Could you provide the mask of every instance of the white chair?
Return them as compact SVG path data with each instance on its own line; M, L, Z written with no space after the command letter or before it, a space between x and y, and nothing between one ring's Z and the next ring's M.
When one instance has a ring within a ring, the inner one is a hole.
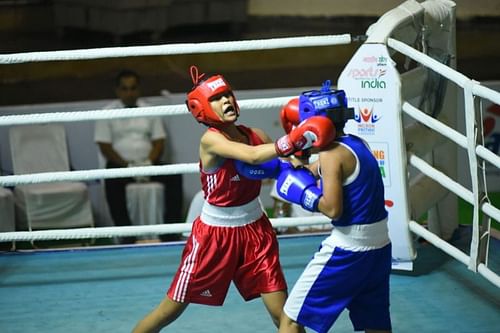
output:
M127 210L131 221L133 225L146 225L163 224L163 219L165 206L164 203L164 185L158 182L139 182L127 184L125 189L126 193ZM145 236L137 237L139 242L155 242L159 240L157 237Z
M8 189L0 187L0 232L6 232L15 231L15 219L14 198L12 192Z
M142 183L139 182L135 183L131 183L126 186L127 207L131 221L135 225L146 225L161 224L163 223L164 209L164 185L158 182L146 182Z
M21 185L15 187L14 192L16 211L16 222L19 230L52 229L79 227L94 227L94 221L87 186L82 182L57 182L48 183ZM70 171L65 130L63 126L58 124L16 126L9 129L9 136L14 174L20 174L61 171Z
M191 201L188 211L185 223L193 223L194 221L201 213L204 202L204 194L202 190L199 190L194 196ZM186 232L182 234L183 236L188 237L190 233L191 232Z
M164 184L157 182L151 182L138 182L128 184L125 189L126 195L127 210L131 221L133 225L145 225L162 224L163 222L165 208L164 191ZM110 221L112 221L111 215L109 211L109 207L106 201L105 186L104 180L101 180L102 193L101 194L103 199L102 202L101 212ZM99 168L104 169L106 165L106 160L102 154L98 149L98 162Z
M201 213L204 202L204 194L202 190L199 190L194 196L191 201L188 211L186 219L186 223L193 223L194 221Z

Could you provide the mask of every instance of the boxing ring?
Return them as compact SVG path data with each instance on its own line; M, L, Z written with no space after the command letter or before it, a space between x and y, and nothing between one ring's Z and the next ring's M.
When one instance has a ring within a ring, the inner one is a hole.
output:
M43 332L59 333L74 332L130 332L135 323L160 301L174 274L178 264L183 244L162 243L155 245L93 247L85 249L32 251L0 254L0 331L10 333ZM494 333L499 326L498 305L500 291L484 279L477 279L466 267L432 246L421 247L412 273L395 273L391 275L391 308L393 325L399 332L414 332L416 327L423 332L455 332L460 333L481 332ZM181 318L164 331L214 333L222 331L247 333L276 331L260 299L245 303L232 285L223 307L190 305ZM299 237L279 237L282 266L289 284L296 280L323 237L321 234ZM343 313L331 331L338 332L352 332L352 327L347 315ZM496 242L496 249L500 251L500 242ZM498 260L495 267L500 268Z
M389 61L370 83L376 98L380 88L386 88L379 77L393 73L394 100L385 118L393 117L394 138L391 148L369 139L387 155L390 151L393 158L386 161L395 175L386 189L393 200L387 203L392 241L400 252L394 254L391 301L395 310L394 325L398 331L412 331L426 317L421 314L433 315L425 305L433 301L443 321L440 327L460 333L480 329L485 332L500 325L497 312L500 296L500 279L498 275L498 241L491 237L491 218L500 222L500 209L489 202L485 163L500 169L500 157L485 148L482 133L479 101L484 99L500 105L500 94L452 69L454 60L444 61L423 46L418 50L411 46L417 38L426 39L417 33L407 33L408 28L418 31L419 23L450 28L427 36L429 43L452 40L447 50L454 56L454 2L441 0L424 2L408 1L385 15L367 32L368 38L352 61L358 56L371 61L362 51L382 52ZM81 331L126 331L160 300L177 266L182 247L178 244L156 246L113 247L78 249L63 251L33 251L0 254L2 304L0 327L7 327L9 332L42 331L68 332L68 322L82 322ZM0 54L0 65L32 62L78 60L104 58L223 52L352 44L354 37L346 34L227 42L147 46L10 54ZM169 165L110 169L101 169L0 176L0 185L7 186L67 181L85 181L109 178L169 174L198 174L198 163L182 163ZM6 232L0 233L0 242L147 236L169 233L189 232L190 224L177 223L161 225ZM185 104L130 109L100 110L0 116L0 126L31 124L74 122L104 119L156 116L188 116ZM175 324L178 330L207 331L207 324L196 325L215 318L213 332L246 321L254 333L257 325L264 325L260 331L269 331L272 327L260 302L252 302L239 312L224 316L221 310L193 307ZM280 237L282 263L288 282L292 284L320 242L319 236ZM469 243L460 246L433 230L434 225L442 226L446 217L456 221L456 215L449 209L450 194L461 198L473 206L473 217ZM433 114L424 104L422 110L413 103L416 97L422 96L430 71L449 81L459 92L450 88L445 94L445 109L458 102L464 104L464 114L448 113ZM292 96L283 97L240 100L239 105L245 112L278 111ZM339 79L339 85L351 96L365 93L365 77L355 76L350 63ZM466 311L458 305L465 300L465 304L473 306L476 319L469 321L469 331L454 326L457 314L438 310L439 302L458 311ZM469 165L470 187L457 182L455 167L449 163L459 149L465 149ZM325 217L270 219L275 227L330 223ZM429 263L419 267L419 261L429 253L439 259L437 265L445 270L433 273ZM392 64L402 56L418 64L402 73ZM414 281L420 293L423 287L440 295L438 300L425 299L436 295L408 293L406 289ZM240 302L233 289L225 305L238 306ZM413 241L418 236L435 246L422 248ZM423 214L428 214L429 228L424 227L416 221ZM457 128L457 117L464 117L465 134ZM348 319L342 318L335 328L344 327L350 331ZM60 310L43 317L43 310L52 307ZM408 321L405 316L417 311L416 321ZM448 299L456 296L455 289L461 289L463 299ZM440 274L450 280L444 285L436 276ZM405 305L407 311L399 314L396 308ZM397 272L399 263L408 264L401 272ZM29 312L33 321L27 321L24 312ZM376 127L372 125L363 127L364 132ZM384 102L389 103L392 99L383 95ZM62 296L53 298L54 289Z

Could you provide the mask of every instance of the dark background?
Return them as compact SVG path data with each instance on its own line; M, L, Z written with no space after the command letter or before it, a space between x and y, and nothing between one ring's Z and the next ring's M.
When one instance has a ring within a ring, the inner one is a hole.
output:
M0 105L11 105L104 99L114 98L113 79L116 72L125 67L137 70L143 77L143 95L148 96L160 95L160 91L185 92L191 85L187 70L191 64L197 64L203 72L220 72L226 76L235 89L257 89L291 87L316 86L327 77L335 80L359 44L354 43L346 46L318 47L280 50L170 56L132 57L80 61L44 62L9 65L0 65ZM108 47L255 39L296 36L342 34L363 35L371 24L379 18L362 16L310 18L304 17L258 17L245 15L244 19L236 22L186 24L168 28L154 35L151 31L139 31L118 36L109 32L70 27L61 28L55 20L53 0L29 1L0 1L0 54L9 53ZM470 17L457 20L457 68L465 75L478 81L500 80L500 17Z

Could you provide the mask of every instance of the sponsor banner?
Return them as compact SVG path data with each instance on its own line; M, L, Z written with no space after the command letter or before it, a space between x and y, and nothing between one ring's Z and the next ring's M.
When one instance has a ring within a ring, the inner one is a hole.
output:
M370 142L369 144L374 156L377 160L384 184L385 187L391 187L391 179L390 166L386 158L388 155L388 151L389 147L387 143L381 142Z
M414 252L408 225L409 217L407 193L406 162L400 111L401 106L400 95L401 83L399 75L388 53L385 45L379 44L364 44L358 50L341 74L338 83L338 88L346 91L349 107L355 108L355 119L348 121L345 128L346 132L362 137L368 142L373 153L378 162L385 188L386 208L389 213L389 230L393 248L394 269L411 269Z

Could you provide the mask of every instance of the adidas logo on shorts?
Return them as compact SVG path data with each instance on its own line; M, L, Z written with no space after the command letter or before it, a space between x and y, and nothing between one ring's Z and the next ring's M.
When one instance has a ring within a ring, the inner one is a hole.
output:
M240 181L240 178L238 174L237 174L229 179L231 180L229 181Z
M206 290L199 294L202 296L207 297L212 297L212 295L210 291L211 290L206 289L208 290Z

